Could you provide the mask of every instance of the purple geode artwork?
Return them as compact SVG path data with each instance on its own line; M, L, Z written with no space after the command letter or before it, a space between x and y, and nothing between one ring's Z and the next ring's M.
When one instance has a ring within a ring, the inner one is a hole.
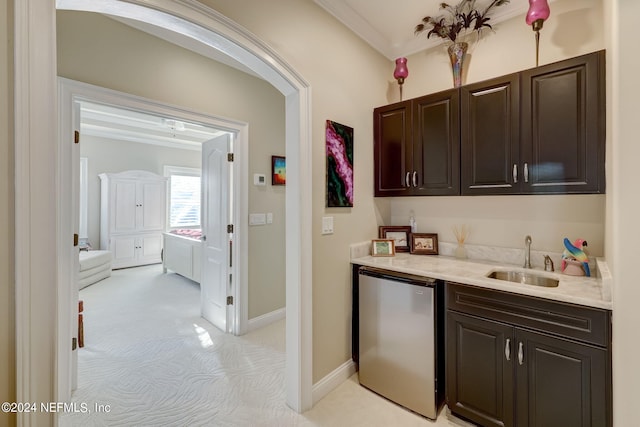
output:
M326 125L327 181L327 207L353 207L354 193L353 182L353 128L328 120L327 119Z

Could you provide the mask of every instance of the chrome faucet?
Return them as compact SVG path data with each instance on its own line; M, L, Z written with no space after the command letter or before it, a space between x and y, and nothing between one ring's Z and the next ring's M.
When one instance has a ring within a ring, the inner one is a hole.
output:
M532 239L530 235L525 236L525 259L523 268L529 269L533 268L531 267L530 258L530 251L531 247Z

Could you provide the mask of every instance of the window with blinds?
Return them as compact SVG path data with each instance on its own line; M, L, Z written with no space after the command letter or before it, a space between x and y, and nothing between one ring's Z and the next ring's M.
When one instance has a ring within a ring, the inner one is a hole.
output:
M170 228L196 228L201 226L201 183L200 170L196 169L172 167L168 166L165 169L165 175L169 177L168 215Z

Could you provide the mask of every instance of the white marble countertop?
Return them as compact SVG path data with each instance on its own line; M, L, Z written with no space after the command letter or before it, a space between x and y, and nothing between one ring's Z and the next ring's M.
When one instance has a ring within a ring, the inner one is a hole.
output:
M612 306L610 287L611 279L609 271L603 259L597 259L597 277L579 277L566 275L559 272L548 272L538 269L526 270L518 266L481 260L460 260L450 256L412 255L405 253L398 253L392 257L381 257L363 256L350 259L353 264L382 268L388 270L412 274L481 287L582 305L611 310ZM488 278L487 275L494 270L505 270L526 271L559 280L559 287L551 288L522 284Z

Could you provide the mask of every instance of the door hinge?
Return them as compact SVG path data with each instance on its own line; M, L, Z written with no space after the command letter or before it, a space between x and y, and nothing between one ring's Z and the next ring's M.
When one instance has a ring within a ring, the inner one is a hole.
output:
M233 296L227 296L227 305L233 305Z
M228 162L233 162L234 160L234 153L228 153Z
M228 224L227 227L227 233L232 233L234 232L234 228L233 224Z
M73 239L73 246L76 247L78 246L79 242L79 235L75 233L74 232Z
M74 337L72 339L72 351L76 350L77 346L77 339L78 338Z
M80 142L80 132L76 130L75 132L74 130L74 143L77 144Z

